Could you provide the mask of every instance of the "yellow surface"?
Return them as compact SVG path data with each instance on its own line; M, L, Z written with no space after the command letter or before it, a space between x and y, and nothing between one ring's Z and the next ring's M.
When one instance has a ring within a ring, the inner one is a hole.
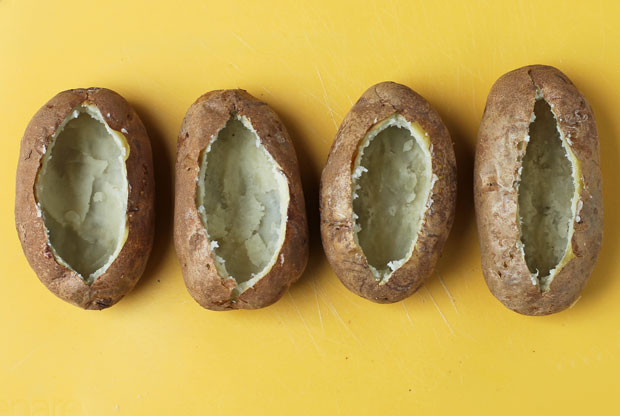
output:
M6 193L0 204L0 415L207 414L487 414L540 414L544 412L611 414L618 407L620 356L620 241L620 163L618 110L620 106L620 6L617 2L517 1L503 2L361 1L256 1L247 3L191 1L68 1L0 0L0 107L3 149L0 153L0 184ZM472 200L472 166L477 129L490 86L504 72L531 63L549 63L563 70L589 100L596 114L601 143L606 213L604 245L597 267L580 301L571 309L551 317L525 318L506 309L489 293L481 276ZM113 308L100 312L82 311L55 298L35 277L21 251L13 221L14 184L20 138L33 113L57 92L73 87L104 86L118 91L134 105L150 133L155 154L157 191L157 236L148 269L135 290ZM199 95L211 89L241 87L270 104L280 115L292 135L300 161L309 210L312 253L306 273L276 305L259 311L218 313L201 309L186 292L172 244L172 178L176 137L184 112ZM317 186L336 129L349 108L367 87L384 79L405 83L426 97L440 113L453 136L459 169L459 197L456 222L438 269L428 284L404 302L379 306L349 293L336 278L323 255L318 234Z

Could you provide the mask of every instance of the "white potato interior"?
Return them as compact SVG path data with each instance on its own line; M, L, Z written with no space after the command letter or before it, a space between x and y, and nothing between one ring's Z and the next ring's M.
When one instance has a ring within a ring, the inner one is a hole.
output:
M123 135L111 129L105 122L99 110L95 106L85 105L76 108L61 124L53 136L51 143L44 156L35 187L36 197L48 235L53 254L58 262L78 273L86 283L92 284L98 276L102 275L118 255L126 238L126 214L128 195L128 185L125 161L129 153L127 143Z
M363 251L376 279L383 283L387 282L392 273L410 258L415 246L427 208L432 202L430 195L433 182L431 153L427 134L415 123L410 123L399 114L379 123L372 128L361 143L352 173L353 191L353 210L355 238Z
M261 143L249 120L243 117L235 117L230 119L226 125L212 140L202 155L196 202L215 255L215 262L220 276L234 279L237 284L236 293L240 294L256 283L274 264L284 240L289 199L287 179L276 162Z
M529 139L523 159L518 198L519 206L521 241L526 263L532 275L533 284L539 283L542 290L546 290L566 256L572 253L570 243L578 195L575 177L575 158L568 144L558 128L556 119L549 104L540 95L535 104L534 111L529 129Z

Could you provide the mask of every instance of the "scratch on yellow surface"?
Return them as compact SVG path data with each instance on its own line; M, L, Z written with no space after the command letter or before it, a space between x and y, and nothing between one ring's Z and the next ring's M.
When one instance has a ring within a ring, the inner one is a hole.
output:
M423 288L429 296L432 302L439 313L442 319L448 328L452 335L455 335L454 331L452 327L447 319L441 310L438 304L432 294L426 287L427 286L423 286Z
M43 346L39 345L28 352L23 358L16 362L15 362L11 368L11 370L15 370L17 369L25 362L36 352L40 350Z
M273 96L273 92L269 89L263 86L261 87L263 91L265 91L268 95Z
M581 294L580 296L578 296L575 300L569 307L569 309L574 307L580 300L582 298Z
M272 308L273 312L276 316L278 320L283 326L286 330L288 336L292 344L298 352L300 349L295 340L295 337L290 328L286 322L286 319L283 319L280 313L276 309Z
M322 313L319 301L318 292L318 290L315 282L311 280L311 285L313 289L319 319L321 327L323 333L325 333L325 329L323 319Z
M338 125L335 118L334 117L334 111L329 101L329 99L322 76L320 70L316 66L315 64L315 69L321 85L323 93L324 102L330 114L333 123L335 128L337 129Z
M345 93L345 95L348 101L350 106L353 106L354 104L354 103L350 95L351 94Z
M235 32L229 32L238 40L242 43L245 47L254 52L255 50L248 42Z
M293 296L289 290L287 293L290 298L293 305L305 328L315 347L317 351L317 352L322 353L322 352L317 343L313 333L312 332L298 306Z
M342 326L351 336L353 338L358 342L360 342L359 338L357 336L351 329L348 324L344 321L338 312L336 308L331 302L327 301L328 306L331 311L340 323Z
M443 280L441 276L442 275L437 274L438 279L443 288L447 295L454 309L458 314L459 312L455 302L454 298Z
M401 303L405 312L407 319L409 322L412 328L415 327L410 315L409 311L406 305L404 299Z

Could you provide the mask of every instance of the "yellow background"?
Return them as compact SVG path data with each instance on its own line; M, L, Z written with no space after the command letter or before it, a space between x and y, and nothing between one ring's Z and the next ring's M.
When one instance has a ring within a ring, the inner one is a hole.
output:
M620 4L613 1L454 1L245 1L68 1L0 0L0 186L4 191L0 211L0 415L310 414L468 414L613 413L618 410L620 356L620 216L620 161L618 112L620 108ZM488 291L481 275L472 198L472 169L477 130L489 88L502 73L533 62L555 65L572 79L594 108L600 134L606 217L603 248L596 269L579 302L571 309L550 317L524 317L505 309ZM39 282L22 255L13 220L14 187L20 137L34 112L60 90L93 86L112 88L129 100L145 123L153 144L157 189L156 243L146 272L134 291L117 305L102 312L82 311L57 299ZM311 230L311 259L305 274L278 303L263 310L219 313L201 309L186 292L172 243L173 168L176 137L185 111L198 96L209 90L242 87L274 107L290 131L300 160ZM367 87L384 79L404 83L426 97L445 120L455 144L459 173L459 193L456 222L432 280L407 300L391 305L375 305L348 292L333 274L322 251L318 229L318 182L335 132L344 115Z

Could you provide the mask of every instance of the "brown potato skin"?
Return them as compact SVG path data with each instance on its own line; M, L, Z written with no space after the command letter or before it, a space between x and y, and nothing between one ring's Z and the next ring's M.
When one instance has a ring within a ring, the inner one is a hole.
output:
M337 276L348 289L360 296L378 303L391 303L404 299L416 291L431 274L440 255L453 223L456 197L456 163L452 144L449 133L438 114L424 98L405 86L391 82L383 82L369 88L346 115L338 131L322 174L320 192L321 232L324 249L328 259ZM437 178L430 195L433 201L424 218L413 253L409 261L396 270L385 284L379 284L373 275L363 251L354 239L352 197L352 170L360 142L375 124L395 114L399 112L408 122L416 122L428 133L432 148L432 172Z
M243 90L215 90L202 95L189 109L182 123L177 146L174 228L174 239L177 255L181 263L184 280L190 295L204 308L220 311L236 309L255 309L265 307L277 301L284 293L301 275L306 266L309 254L307 221L296 153L287 131L275 112L265 103L258 100ZM207 234L199 215L195 201L201 153L208 145L214 135L235 115L248 117L262 144L278 164L288 183L290 197L287 215L285 238L278 254L278 259L269 272L237 298L233 298L232 292L237 284L231 279L222 279L217 272Z
M517 69L502 76L491 88L479 131L474 172L474 195L482 259L482 269L487 284L494 296L510 309L525 315L546 315L566 309L576 301L594 266L601 246L603 223L603 213L598 136L594 117L591 107L568 78L554 67L534 65ZM560 128L566 138L570 134L571 148L581 166L582 180L580 223L575 220L571 245L575 255L555 277L546 293L541 293L539 286L532 285L526 261L516 245L520 238L520 229L517 220L518 198L518 171L527 146L519 144L528 133L531 115L534 107L537 88L543 91L544 98L552 105Z
M99 310L112 306L134 287L144 270L151 250L154 230L154 182L151 146L147 133L139 117L125 99L113 91L102 88L68 90L60 93L45 104L33 117L27 127L21 143L16 182L15 218L17 231L27 260L43 284L58 297L81 308ZM108 125L119 133L124 128L128 133L123 133L131 149L126 164L129 187L127 213L128 236L119 254L107 270L90 287L75 272L56 262L50 247L43 219L37 216L35 189L36 178L41 165L45 149L49 149L52 135L73 109L84 103L92 104L98 107Z

